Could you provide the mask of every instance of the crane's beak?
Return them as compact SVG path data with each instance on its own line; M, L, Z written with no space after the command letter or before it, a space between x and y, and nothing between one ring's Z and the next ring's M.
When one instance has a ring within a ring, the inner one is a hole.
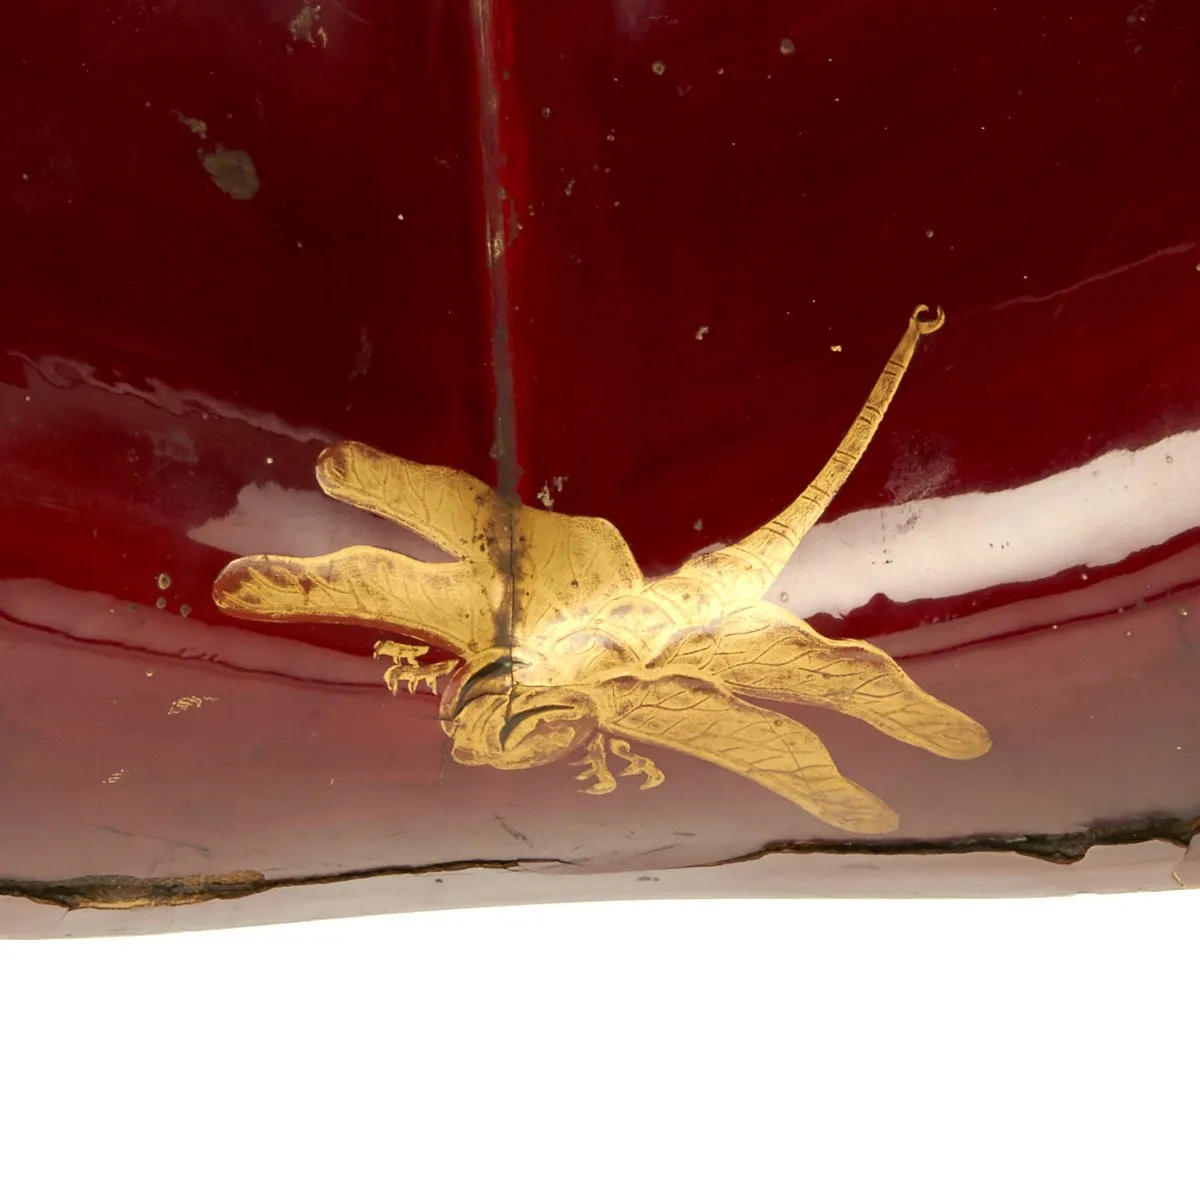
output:
M539 716L551 713L561 713L580 714L581 706L574 701L574 694L559 688L535 688L515 694L508 708L508 714L498 733L499 742L502 749L506 749L513 734L527 722Z
M471 669L463 674L461 682L448 688L444 694L441 706L441 716L444 721L452 721L459 716L466 705L485 696L507 695L514 688L513 673L516 668L526 665L523 661L515 658L507 651L500 649L470 663Z

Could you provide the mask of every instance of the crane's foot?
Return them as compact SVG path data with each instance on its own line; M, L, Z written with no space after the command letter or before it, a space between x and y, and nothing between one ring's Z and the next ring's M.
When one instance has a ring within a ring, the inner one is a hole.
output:
M665 776L653 761L647 757L632 752L629 742L621 739L610 739L609 748L614 754L626 761L628 765L621 771L622 777L643 776L644 780L639 790L645 790L656 787L664 782Z
M385 640L377 642L374 648L375 658L392 658L394 664L387 668L384 674L384 682L393 695L397 694L402 686L406 686L409 693L414 693L420 684L425 683L433 694L437 694L437 680L453 672L459 663L453 659L422 666L418 660L430 651L428 646L414 645Z
M616 789L617 781L608 765L606 749L627 763L620 773L622 777L643 776L640 791L659 786L666 777L651 759L633 752L628 741L622 739L608 738L601 732L597 732L590 741L584 758L575 764L586 767L576 778L582 781L593 780L592 785L582 790L588 794L597 795L606 794Z
M575 779L582 781L593 780L592 786L582 789L586 794L599 795L611 792L617 787L616 780L608 766L605 751L605 735L598 731L589 742L584 758L574 763L585 768Z

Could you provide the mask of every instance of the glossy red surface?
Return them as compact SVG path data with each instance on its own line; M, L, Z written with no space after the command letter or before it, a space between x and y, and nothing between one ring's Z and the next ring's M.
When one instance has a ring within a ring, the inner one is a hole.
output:
M9 15L0 73L4 486L0 494L0 878L11 881L256 873L297 884L254 900L66 917L14 896L0 908L0 928L13 934L155 928L400 907L615 895L1052 891L1084 886L1082 868L1018 861L994 837L1139 830L1149 819L1195 820L1200 688L1193 625L1200 613L1200 175L1191 163L1200 133L1200 13L1181 1L826 5L502 0L426 4L50 0ZM986 724L994 749L977 762L938 761L839 717L812 720L840 764L896 807L915 846L993 837L949 870L929 855L766 856L735 883L711 862L829 837L812 817L736 776L665 753L659 790L581 797L567 767L505 773L449 763L433 697L387 694L366 631L247 626L216 611L210 586L230 557L263 551L316 554L359 540L414 547L317 492L312 468L322 446L346 437L503 483L512 471L524 502L613 520L649 575L756 528L806 486L852 421L915 303L942 304L948 324L922 347L874 444L771 597L831 635L868 638L893 653L923 686ZM1086 886L1168 886L1181 847L1129 847L1144 873L1089 871ZM368 899L323 881L383 871ZM477 869L412 877L406 868L451 863Z

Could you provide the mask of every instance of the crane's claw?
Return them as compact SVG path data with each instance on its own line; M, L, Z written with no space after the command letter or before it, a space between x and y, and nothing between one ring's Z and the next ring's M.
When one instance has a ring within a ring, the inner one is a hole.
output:
M586 794L597 795L605 794L615 790L617 783L607 763L605 752L605 741L603 733L596 733L590 741L584 758L572 764L586 767L575 778L581 781L594 780L592 786L582 789Z
M393 665L387 668L384 674L385 684L393 695L399 692L401 685L405 685L410 693L414 693L421 683L426 684L432 693L437 694L437 679L451 673L457 667L457 661L452 659L423 666L417 661L430 651L428 646L414 645L391 641L378 641L373 649L376 658L384 657L393 659Z
M617 786L617 781L608 765L605 747L628 764L620 773L622 777L643 776L645 781L640 785L640 791L655 787L664 782L665 776L651 759L633 752L628 741L614 738L607 739L603 733L597 732L589 742L585 757L574 764L586 767L576 778L582 781L593 780L592 785L582 790L587 794L598 795L612 792Z
M665 776L653 761L647 757L632 752L629 743L622 739L610 739L609 749L619 757L625 759L628 764L621 772L622 777L642 775L645 779L638 790L645 790L656 787L664 782Z

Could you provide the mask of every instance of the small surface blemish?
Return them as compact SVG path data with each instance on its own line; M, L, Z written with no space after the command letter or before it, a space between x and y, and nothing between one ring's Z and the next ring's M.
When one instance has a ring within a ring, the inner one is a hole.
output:
M370 369L373 356L373 347L367 327L361 327L359 333L359 347L349 377L350 381L365 376Z
M702 341L709 332L711 328L707 325L700 325L695 334L695 340Z
M796 48L794 42L791 38L784 36L780 41L780 53L785 56L793 54Z
M651 69L655 75L661 76L665 73L666 67L663 61L659 60L652 63Z
M260 181L256 167L251 157L246 151L238 149L227 149L219 146L214 153L201 156L203 166L215 184L230 197L239 200L251 200L259 191Z
M178 698L171 703L167 711L169 715L176 715L193 709L197 709L208 703L215 703L217 698L212 696L186 695Z
M176 111L175 114L180 123L185 126L188 130L198 137L204 139L207 135L208 129L207 124L204 120L187 116L181 112Z
M158 588L161 590L167 590L172 584L172 578L167 572L163 572L158 575L156 580Z
M693 525L694 530L698 531L702 531L704 526L703 520L701 518L697 518Z
M525 834L508 823L501 816L497 815L494 818L501 828L513 838L522 842L528 845L532 845L531 839Z
M166 608L167 602L166 597L161 596L156 599L155 605L157 609L162 610Z
M318 4L306 3L287 25L294 41L306 41L312 45L320 44L323 49L328 47L328 37L320 22L322 5Z

